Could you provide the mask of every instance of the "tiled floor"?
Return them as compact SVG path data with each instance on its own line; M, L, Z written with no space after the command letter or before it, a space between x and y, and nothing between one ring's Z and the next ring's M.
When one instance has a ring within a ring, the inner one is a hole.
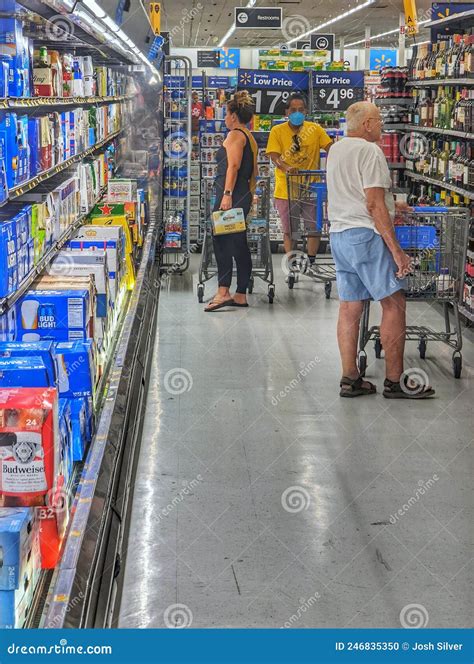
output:
M156 346L134 502L120 621L120 627L159 627L184 624L199 627L397 627L412 620L434 627L470 627L473 601L469 594L473 536L472 463L474 334L466 329L463 378L455 381L451 372L451 352L445 345L429 343L426 361L419 359L415 343L407 347L407 365L425 370L438 395L430 402L390 402L378 396L351 400L338 398L339 363L335 332L338 305L336 292L328 302L321 286L304 279L289 292L276 255L277 295L273 307L268 304L265 285L257 281L250 309L205 314L196 297L196 266L183 276L174 276L161 293ZM439 328L443 321L437 309L425 304L409 304L409 318ZM383 360L376 360L370 347L368 377L383 385ZM206 297L212 296L214 282L206 287Z

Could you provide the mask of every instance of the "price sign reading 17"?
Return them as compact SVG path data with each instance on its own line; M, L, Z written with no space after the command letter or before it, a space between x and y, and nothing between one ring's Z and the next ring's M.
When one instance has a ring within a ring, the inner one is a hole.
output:
M290 91L266 90L260 90L252 89L248 91L255 101L255 114L280 115L285 115L286 105L290 95Z
M353 102L364 100L364 89L356 87L320 87L315 89L313 93L314 107L314 111L345 111Z

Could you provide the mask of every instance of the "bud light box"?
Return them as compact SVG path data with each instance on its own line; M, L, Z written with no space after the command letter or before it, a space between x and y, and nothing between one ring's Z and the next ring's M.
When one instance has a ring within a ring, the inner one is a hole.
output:
M50 383L50 378L42 357L12 357L8 358L0 357L0 389L19 388L23 387L28 388L37 388L56 387L55 383Z
M92 396L95 383L95 377L94 364L92 350L92 340L84 342L60 342L55 345L55 350L58 367L58 387L60 396L71 398L88 396Z
M46 501L46 494L53 489L58 469L57 423L58 415L57 389L25 388L0 390L0 498L4 507L28 507Z
M49 341L29 342L16 342L0 341L0 358L18 357L22 358L35 357L41 358L45 366L48 377L49 385L54 386L57 382L57 373L53 342Z
M37 290L28 292L16 303L17 327L17 336L20 341L38 341L42 339L49 339L57 341L85 340L93 337L93 317L90 305L90 296L88 290Z
M2 563L0 567L0 590L6 591L19 589L28 558L31 557L32 549L38 543L36 539L38 534L35 522L35 512L29 508L0 508L0 552Z

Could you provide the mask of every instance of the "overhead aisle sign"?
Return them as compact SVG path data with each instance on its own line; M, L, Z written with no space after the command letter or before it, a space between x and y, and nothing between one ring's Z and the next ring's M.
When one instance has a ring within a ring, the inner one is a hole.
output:
M416 35L419 30L418 25L416 4L416 0L404 0L405 25L406 29L406 34L410 36Z
M260 8L236 7L235 10L235 28L258 29L281 29L282 25L282 8L274 8L264 7Z
M326 111L345 111L353 103L364 99L364 71L344 72L319 72L313 71L312 75L313 93L313 112Z
M150 2L150 20L153 31L155 35L159 35L161 28L161 7L160 3L156 2Z

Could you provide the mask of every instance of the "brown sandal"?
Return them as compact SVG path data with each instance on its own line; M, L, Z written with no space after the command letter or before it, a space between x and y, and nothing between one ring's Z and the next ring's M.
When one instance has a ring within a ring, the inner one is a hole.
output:
M360 396L375 394L377 390L375 385L363 379L361 375L358 378L354 379L343 377L340 382L340 388L341 386L340 395L341 397L352 398ZM368 387L363 387L365 383Z

